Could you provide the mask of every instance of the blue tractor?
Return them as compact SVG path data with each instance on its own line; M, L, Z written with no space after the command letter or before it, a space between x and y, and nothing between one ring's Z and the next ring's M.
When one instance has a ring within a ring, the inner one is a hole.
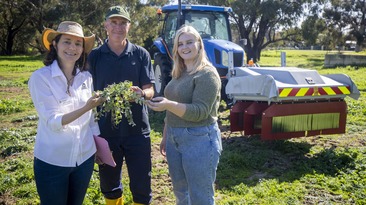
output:
M242 47L232 42L232 38L229 19L229 13L233 11L230 7L225 7L202 5L179 5L167 5L158 10L159 18L164 21L163 26L158 38L154 42L153 51L154 67L156 83L155 84L155 92L157 96L162 96L165 87L171 79L172 61L172 54L173 42L176 31L184 24L192 26L200 33L204 43L207 54L209 59L216 68L222 80L222 99L226 99L225 86L227 83L227 74L231 67L240 67L244 65L244 51Z

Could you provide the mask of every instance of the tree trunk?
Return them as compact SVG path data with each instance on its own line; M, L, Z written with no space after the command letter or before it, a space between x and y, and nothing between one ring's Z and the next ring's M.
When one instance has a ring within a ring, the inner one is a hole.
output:
M255 54L253 49L251 48L247 48L246 51L247 58L246 61L247 65L250 59L251 60L252 58L253 62L256 62Z
M27 19L23 19L18 26L17 26L13 28L14 23L10 23L8 27L7 28L7 37L6 48L5 54L8 55L12 55L13 48L14 42L14 40L16 35L20 30L24 24L26 20Z
M12 50L14 42L14 36L15 36L13 31L12 29L8 27L7 34L6 47L5 54L10 56L11 54L12 56Z
M362 46L357 44L356 44L355 48L355 52L360 52L362 49L361 50Z

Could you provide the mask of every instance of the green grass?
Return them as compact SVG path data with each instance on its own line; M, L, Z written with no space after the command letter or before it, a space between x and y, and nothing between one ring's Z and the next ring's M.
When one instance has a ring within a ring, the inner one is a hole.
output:
M6 87L15 86L15 87L19 86L23 86L27 84L28 79L30 75L33 71L38 69L43 66L40 56L33 57L23 56L17 56L3 57L4 56L0 57L0 77L1 81L0 85Z
M216 189L217 205L258 204L272 205L293 204L366 204L366 101L365 97L366 85L365 67L355 68L350 66L331 69L323 69L324 56L328 51L318 51L286 50L287 66L292 66L319 70L320 74L343 73L351 77L361 92L361 97L357 100L346 97L348 107L347 126L347 134L317 136L275 141L261 141L259 136L242 136L239 132L229 133L229 110L221 109L219 122L221 127L224 150L222 154L217 172ZM27 86L28 78L33 71L43 66L40 57L14 56L16 57L0 57L0 190L0 204L39 204L33 173L33 148L38 119L30 98ZM151 112L150 117L151 126L153 130L151 134L153 155L153 170L152 174L153 204L173 205L175 201L165 159L159 154L159 145L161 138L164 113ZM99 188L99 176L94 171L84 204L88 205L97 204L105 204ZM263 51L260 66L280 66L280 51ZM132 204L132 198L128 186L127 172L125 168L123 180L126 204Z
M339 51L330 51L312 50L314 51L306 50L267 50L262 53L259 63L261 67L270 66L281 66L281 53L285 51L286 57L286 66L291 67L296 67L312 69L319 69L323 68L324 62L324 55L327 54L337 54L337 53L357 55L366 55L366 51L356 54L355 52L347 51L337 52Z

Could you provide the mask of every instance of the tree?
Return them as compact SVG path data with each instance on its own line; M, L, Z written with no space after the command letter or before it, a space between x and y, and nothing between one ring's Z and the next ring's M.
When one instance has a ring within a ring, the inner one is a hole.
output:
M146 48L146 49L150 49L153 43L153 39L154 39L158 36L159 28L159 23L157 13L157 8L148 5L140 4L140 3L136 5L134 10L131 14L132 22L131 28L129 33L129 37L132 42L142 46Z
M320 43L318 44L324 45L326 49L330 50L337 49L341 49L344 45L344 36L340 30L339 32L339 29L335 27L327 27L323 32L319 34L317 41Z
M31 11L28 15L28 23L24 30L20 36L23 42L27 42L28 46L34 50L39 53L43 53L45 51L40 41L42 32L46 27L52 28L57 25L60 18L62 18L62 13L60 9L60 4L58 0L27 0L26 3L27 8ZM32 36L28 35L31 34Z
M366 36L366 0L330 0L330 5L324 9L324 17L326 18L328 26L335 26L339 28L343 32L347 32L353 36L356 40L356 52L361 50L362 45L365 40Z
M120 5L125 6L130 13L132 21L131 22L132 26L129 37L132 42L148 48L152 44L152 40L158 35L158 21L156 17L156 8L152 7L147 4L142 4L140 0L122 0L118 1L112 0L81 0L77 1L69 0L4 0L0 2L0 55L25 54L32 52L36 52L41 53L45 51L40 42L42 31L46 28L50 28L57 29L57 25L62 21L69 20L79 22L84 28L85 35L95 34L97 38L102 40L107 38L103 23L106 10L111 6L116 5ZM154 3L166 3L166 0L155 0Z
M27 15L26 17L27 10L23 8L25 8L25 1L4 0L0 2L0 13L1 17L0 24L0 39L2 39L0 42L0 55L13 55L13 50L14 40L16 36L21 30L23 26L27 23Z
M153 6L162 7L164 5L170 3L168 2L172 3L175 1L173 0L147 0L147 3L146 4L150 6L151 6L155 7Z
M310 46L316 44L319 34L323 32L326 29L325 22L322 18L321 20L317 15L313 15L306 18L306 20L302 22L301 29L302 33L302 37L305 42L305 46Z

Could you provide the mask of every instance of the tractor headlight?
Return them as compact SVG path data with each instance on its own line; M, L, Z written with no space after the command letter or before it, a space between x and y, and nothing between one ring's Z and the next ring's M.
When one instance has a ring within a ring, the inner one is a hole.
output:
M229 65L229 57L228 53L224 50L222 50L221 54L222 64L223 66L228 67Z

